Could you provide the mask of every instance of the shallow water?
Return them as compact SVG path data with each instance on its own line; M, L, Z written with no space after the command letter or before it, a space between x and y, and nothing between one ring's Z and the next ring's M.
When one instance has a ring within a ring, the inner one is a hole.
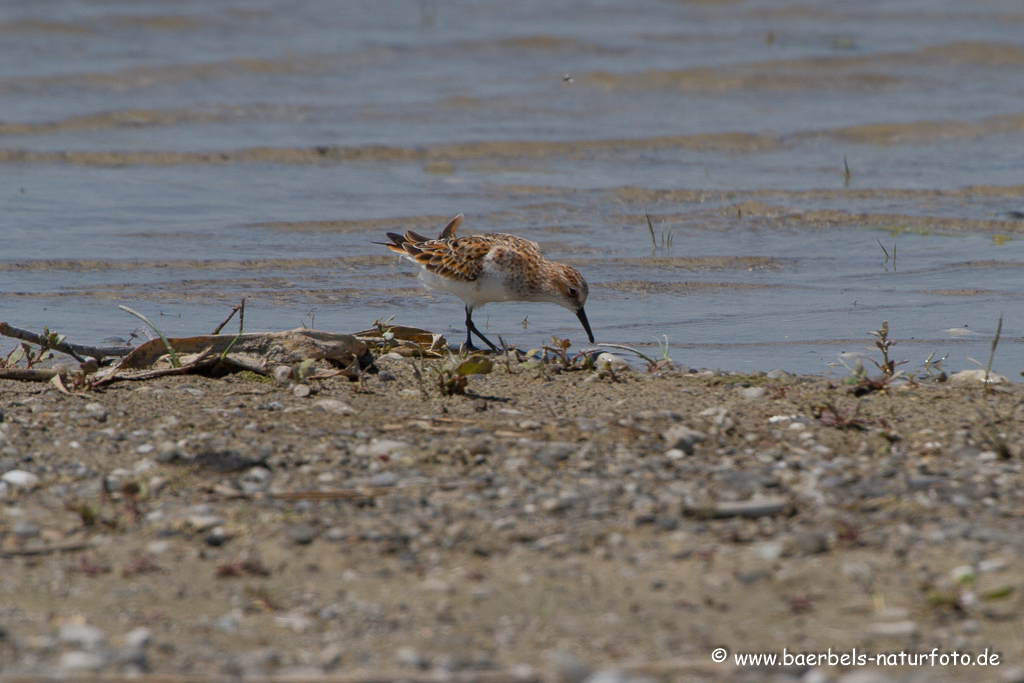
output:
M463 338L461 303L421 289L412 270L375 244L386 230L409 228L430 233L460 211L467 216L462 232L508 231L540 242L547 256L576 265L592 283L588 314L599 340L637 345L652 353L667 335L673 359L692 366L819 373L873 351L869 332L887 321L906 369L918 369L933 351L952 371L986 363L997 319L1006 316L994 369L1016 378L1022 346L1024 87L1024 7L1002 2L909 1L866 5L820 1L587 3L581 2L151 2L8 2L0 11L0 173L0 274L1 320L31 328L53 327L84 343L130 334L138 321L116 309L121 303L155 317L167 334L208 333L244 295L248 330L298 327L353 331L386 317ZM585 341L574 315L549 304L500 304L479 311L477 324L521 347L536 347L555 334ZM653 246L643 212L656 226Z

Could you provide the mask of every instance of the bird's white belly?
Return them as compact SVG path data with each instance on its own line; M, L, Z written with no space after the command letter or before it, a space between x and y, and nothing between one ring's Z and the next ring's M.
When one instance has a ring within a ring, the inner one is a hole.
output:
M506 301L519 299L515 291L508 287L504 278L487 272L482 273L477 280L470 282L452 280L439 276L424 269L420 276L421 281L429 288L433 290L447 292L456 296L472 308L478 308L486 303Z

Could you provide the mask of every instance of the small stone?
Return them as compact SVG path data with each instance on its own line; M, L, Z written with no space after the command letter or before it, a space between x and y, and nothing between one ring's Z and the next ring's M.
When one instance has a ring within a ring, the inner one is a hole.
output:
M309 385L297 383L292 386L291 391L292 394L297 397L302 398L308 397L311 393L311 389Z
M582 683L591 673L591 669L579 659L573 655L565 652L556 651L547 653L547 658L550 664L553 683Z
M90 402L84 406L84 410L85 416L99 422L105 422L108 416L108 412L105 406L97 402Z
M39 476L27 471L19 470L11 470L0 476L0 480L12 486L25 489L31 488L37 485L40 481Z
M395 658L398 664L405 667L422 669L426 669L429 665L429 660L422 655L416 650L409 646L398 647L395 654Z
M765 387L748 387L740 390L741 397L747 400L754 400L762 398L766 393Z
M14 522L12 529L14 535L20 538L32 538L38 536L41 530L38 525L28 520L23 519L19 519Z
M145 627L139 627L129 632L124 635L124 641L126 646L139 649L143 648L149 645L152 639L152 631Z
M376 457L389 456L395 453L409 450L411 447L409 443L394 440L380 439L373 439L367 444L361 444L355 447L354 454L360 457Z
M69 651L62 654L58 664L59 668L64 671L97 672L101 670L106 666L107 660L103 655L91 652L77 651Z
M78 646L91 651L99 648L106 643L106 637L103 631L97 627L86 624L64 623L58 631L58 637L61 642L67 645Z
M215 515L190 515L186 521L191 528L197 532L202 532L223 524L225 520L223 517Z
M753 546L752 550L757 556L766 561L772 562L782 557L785 551L785 544L779 540L772 540L759 543Z
M292 369L288 366L282 365L276 367L273 372L273 376L276 381L281 384L288 384L291 382L292 374Z
M794 545L803 555L811 555L823 553L827 551L829 547L829 538L827 533L820 531L808 531L796 535L794 538Z
M319 399L313 403L313 406L320 409L329 414L338 415L350 415L355 412L348 404L336 399Z
M1004 384L1008 383L1008 379L1004 376L993 373L988 373L983 369L978 368L959 371L949 376L947 381L951 383L971 383L975 382L993 384Z
M218 525L212 529L205 539L206 544L217 548L218 547L224 544L231 536L223 525Z
M766 375L767 379L776 380L791 377L793 376L789 373L780 369L770 370Z
M595 367L599 370L618 370L628 368L629 363L619 356L608 352L601 352L595 360Z
M688 428L684 425L675 425L662 434L662 438L664 439L667 451L675 450L679 450L688 455L694 454L694 446L708 438L706 433Z
M884 637L902 637L915 635L918 631L918 627L916 623L909 620L904 621L884 622L875 623L871 626L869 631L874 635Z
M326 670L330 670L336 667L341 663L345 650L341 644L337 643L330 643L323 648L316 656L316 660L320 667Z
M555 467L561 462L566 460L579 449L576 444L568 442L550 442L540 446L532 455L535 460L548 467Z
M297 545L306 545L312 543L316 537L317 533L313 526L307 523L297 523L287 528L285 533L288 540Z

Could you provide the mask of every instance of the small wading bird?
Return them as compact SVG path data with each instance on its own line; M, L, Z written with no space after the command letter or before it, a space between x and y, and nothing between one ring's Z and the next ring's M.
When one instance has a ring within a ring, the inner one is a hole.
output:
M454 294L465 303L467 333L466 348L471 349L473 333L494 351L498 348L476 328L471 318L473 310L490 302L513 301L550 302L567 308L579 318L592 344L595 340L583 307L588 297L588 285L580 273L572 267L544 259L536 243L508 234L487 234L458 237L454 234L464 218L460 213L443 230L437 239L431 239L409 230L404 234L386 233L392 243L378 243L422 266L421 279L429 288Z

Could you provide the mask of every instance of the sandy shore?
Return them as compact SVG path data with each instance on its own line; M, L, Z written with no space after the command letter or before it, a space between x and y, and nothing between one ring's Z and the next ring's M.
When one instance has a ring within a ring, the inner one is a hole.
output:
M1018 680L1024 664L1021 410L1024 388L920 379L855 396L841 378L722 374L676 370L597 376L590 371L497 364L492 375L470 377L467 395L445 397L404 358L383 358L380 373L359 385L338 377L313 383L310 396L298 397L285 386L244 378L171 377L67 397L49 385L0 380L0 595L0 674L199 674L359 679L363 672L442 679L582 681L592 670L619 682L648 675L673 680L869 680ZM733 654L784 652L882 653L999 654L998 665L893 667L807 665L806 658L783 668L736 665ZM714 648L727 648L725 663L712 662Z

